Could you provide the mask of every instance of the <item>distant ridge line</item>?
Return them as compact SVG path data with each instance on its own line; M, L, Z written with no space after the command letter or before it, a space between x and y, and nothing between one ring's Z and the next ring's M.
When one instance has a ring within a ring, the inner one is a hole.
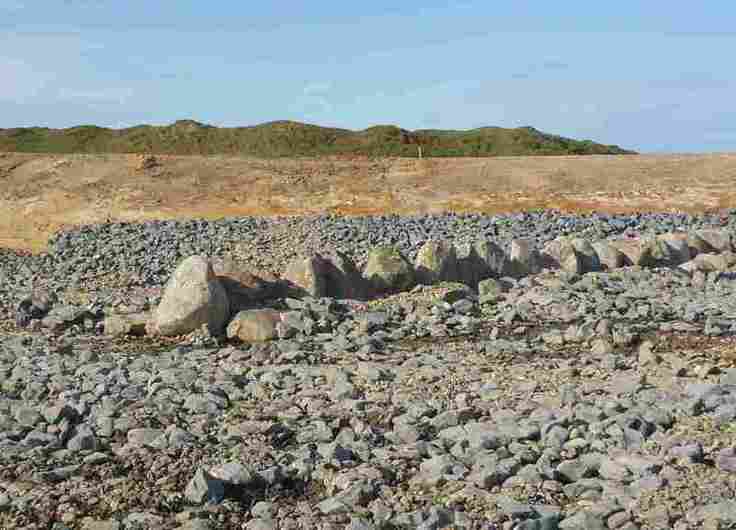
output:
M418 156L420 149L423 157L465 157L545 155L637 154L616 145L606 145L587 140L577 140L543 132L529 126L516 128L486 127L464 130L423 129L412 131L392 125L379 125L356 131L283 120L242 127L217 127L186 118L165 126L141 125L120 129L83 125L61 129L34 127L0 129L0 151L48 153L139 153L185 155L210 155L221 154L278 157L345 155L364 156Z

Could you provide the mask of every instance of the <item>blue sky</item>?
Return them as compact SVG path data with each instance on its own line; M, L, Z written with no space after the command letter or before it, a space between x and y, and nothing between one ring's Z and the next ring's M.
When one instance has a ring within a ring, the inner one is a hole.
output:
M355 129L392 122L408 129L530 125L548 132L616 144L646 152L736 151L736 69L731 66L736 48L736 2L649 1L583 2L449 0L352 2L317 0L272 0L264 2L181 0L0 0L0 127L40 125L58 127L89 123L118 128L141 123L166 124L185 117L222 126L249 125L282 118Z

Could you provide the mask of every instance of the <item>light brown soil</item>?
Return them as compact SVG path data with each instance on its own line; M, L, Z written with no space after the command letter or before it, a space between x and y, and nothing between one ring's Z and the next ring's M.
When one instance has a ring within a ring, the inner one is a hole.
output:
M64 155L0 153L0 246L39 251L45 247L48 236L62 227L113 220L138 220L201 217L210 219L228 216L335 213L343 215L436 213L446 211L498 213L539 208L554 208L566 211L628 212L635 211L676 211L699 212L736 206L736 154L469 158L441 159L289 159L269 160L233 157L158 156L155 164L143 164L140 155Z

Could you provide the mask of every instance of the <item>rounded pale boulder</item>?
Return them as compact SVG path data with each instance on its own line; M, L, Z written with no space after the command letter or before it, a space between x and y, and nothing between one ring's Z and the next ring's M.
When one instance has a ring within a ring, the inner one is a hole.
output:
M263 342L272 340L278 337L278 325L281 321L281 315L278 311L271 309L259 309L257 310L247 310L241 311L232 319L227 328L227 337L231 339L236 338L244 342Z
M181 262L167 283L161 302L154 313L153 329L156 333L167 336L183 335L199 329L206 324L211 334L218 335L222 333L230 315L230 306L226 291L217 279L208 259L195 255L187 258Z
M123 336L127 335L142 336L146 334L146 329L150 320L150 315L145 313L123 315L117 314L108 315L104 321L104 328L105 334L112 336Z

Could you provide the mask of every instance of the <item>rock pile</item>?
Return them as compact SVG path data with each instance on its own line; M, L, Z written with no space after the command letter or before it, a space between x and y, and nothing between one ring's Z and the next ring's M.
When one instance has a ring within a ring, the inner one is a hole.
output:
M549 227L506 238L468 231L416 240L409 250L402 243L366 238L338 249L298 247L280 255L280 277L244 269L241 255L228 260L219 252L183 252L172 266L165 230L158 246L109 256L94 235L129 229L92 227L56 238L64 247L40 258L0 252L0 303L13 309L0 337L0 528L74 529L444 529L665 529L728 528L736 524L736 283L732 230L694 223L676 231L684 217L639 218L637 228L656 218L657 228L628 238L625 227L614 235L564 229L567 218L539 212ZM78 271L77 293L55 288ZM270 235L269 252L278 252L279 232ZM405 220L390 219L395 226L409 226Z
M464 248L460 257L452 244L441 241L428 241L419 249L413 266L397 247L381 246L371 249L362 274L348 256L339 252L326 256L319 254L296 259L286 267L280 289L272 289L272 295L310 296L316 298L355 299L382 296L412 289L416 284L431 285L440 282L458 282L477 290L482 282L483 297L498 289L486 280L506 277L519 279L525 276L558 269L574 275L613 270L626 266L659 267L680 267L689 272L725 272L736 263L729 231L721 230L702 230L694 234L670 233L647 239L590 242L580 238L560 237L549 242L538 252L526 240L512 240L509 256L493 241L478 241ZM239 337L246 341L270 340L291 333L277 312L267 312L247 307L267 299L261 294L248 295L249 287L235 280L242 272L231 269L221 282L208 259L193 255L182 262L166 285L161 302L153 313L149 327L151 333L172 336L185 335L205 327L212 336L222 335L227 326L229 338ZM17 323L28 326L35 310L37 319L43 316L36 302L33 297L24 300L18 310ZM140 327L120 325L120 318L111 316L113 331L138 334ZM240 300L235 311L231 306L230 297ZM237 317L229 326L230 317ZM255 278L260 285L265 281Z

